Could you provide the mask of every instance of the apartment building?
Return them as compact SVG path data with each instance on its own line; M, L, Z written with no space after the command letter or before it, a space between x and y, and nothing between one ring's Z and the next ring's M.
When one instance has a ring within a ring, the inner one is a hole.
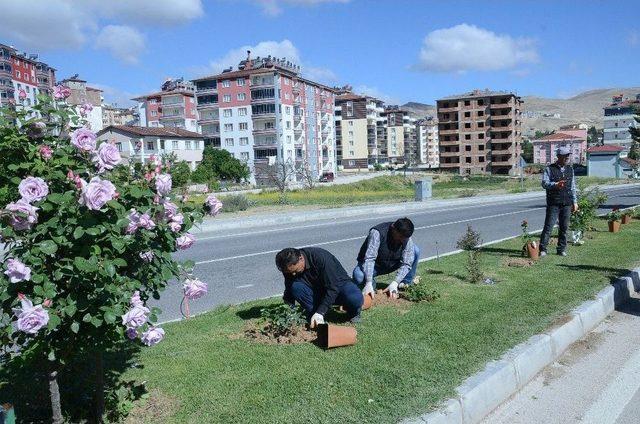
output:
M179 128L147 127L120 125L111 125L98 132L98 142L112 142L117 146L124 161L130 163L134 162L147 163L151 160L153 156L157 157L166 154L175 154L178 161L186 161L193 171L202 160L204 147L203 135Z
M419 151L419 164L425 164L430 168L439 168L440 163L439 158L438 125L437 119L432 117L428 117L416 121L417 140Z
M341 89L335 101L334 117L336 128L336 142L337 162L342 170L351 171L367 170L377 164L388 163L388 150L386 140L385 118L383 114L385 105L382 101L370 96L354 94L348 89Z
M587 144L587 129L579 129L577 130L566 130L560 131L532 140L533 148L533 162L537 164L543 164L545 165L556 162L557 156L556 151L558 147L563 146L569 147L571 151L570 163L575 164L584 164L586 160Z
M288 163L297 170L305 169L316 179L327 173L336 173L336 139L333 115L334 109L335 93L333 89L302 77L298 66L285 60L269 56L265 58L251 58L249 51L247 58L239 63L237 69L229 68L218 74L193 80L195 84L200 127L206 144L227 150L237 158L246 162L252 173L252 182L261 185L270 184L270 166L279 163ZM299 173L291 177L291 182L302 178Z
M416 126L415 119L411 117L408 111L404 110L397 106L387 106L382 113L383 121L385 128L385 143L387 162L392 165L403 164L415 165L419 164L420 158L419 146L417 141Z
M67 104L75 108L76 113L80 114L80 109L81 105L90 104L93 110L86 112L86 124L95 132L99 131L103 128L102 111L102 105L103 101L102 94L102 90L87 85L87 81L79 78L78 74L59 82L69 88L71 93L66 100Z
M614 96L610 105L604 108L604 135L603 140L605 145L614 145L623 147L622 156L626 156L631 146L633 140L629 131L629 127L636 127L637 123L635 122L634 115L640 111L640 92L635 99L626 99L621 95Z
M162 85L160 91L131 99L138 102L138 114L140 118L140 125L146 127L155 127L178 128L193 132L198 132L197 112L195 100L195 87L193 83L180 78L181 79L167 79Z
M440 168L461 174L482 174L515 175L521 151L521 117L522 99L513 93L484 90L475 90L465 94L447 97L437 101L437 110L440 152Z
M122 108L112 105L104 104L102 107L102 118L103 128L112 125L128 125L137 126L139 123L139 118L137 114L137 109L131 108Z
M51 94L55 83L55 69L38 59L38 54L32 54L22 53L11 47L0 43L0 105L5 105L11 101L28 108L36 103L38 94Z

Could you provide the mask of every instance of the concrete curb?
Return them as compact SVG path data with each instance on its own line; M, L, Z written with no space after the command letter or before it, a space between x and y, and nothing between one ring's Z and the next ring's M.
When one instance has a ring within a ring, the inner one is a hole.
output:
M343 218L420 211L449 206L460 206L470 204L474 205L499 203L506 200L524 200L536 198L544 198L544 191L534 191L524 193L476 196L467 198L443 199L434 199L422 202L409 202L386 204L377 204L360 206L318 209L287 213L280 213L260 215L251 217L238 217L207 219L199 226L199 232L211 232L243 228L250 228L262 226L300 223L325 219L339 219ZM640 185L636 183L600 186L601 189L627 188Z
M518 391L547 366L552 363L572 344L586 335L619 306L628 300L634 291L640 291L640 268L636 268L628 275L615 279L612 284L599 292L594 299L585 302L570 313L568 321L541 334L535 335L525 342L507 351L499 360L489 362L483 370L470 377L456 389L457 397L444 401L439 409L416 418L409 418L400 422L404 424L477 424L494 409Z

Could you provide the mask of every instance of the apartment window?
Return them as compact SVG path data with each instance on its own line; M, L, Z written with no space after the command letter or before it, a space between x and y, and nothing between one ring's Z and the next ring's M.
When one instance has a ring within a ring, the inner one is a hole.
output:
M237 93L237 99L238 101L242 101L246 100L246 94L244 93Z
M350 156L355 156L354 151L352 150L350 150L349 153Z
M232 117L232 109L224 109L223 112L223 117Z
M470 145L466 145L465 147L465 151L469 152L471 151L471 147Z
M239 141L239 145L248 145L248 137L240 137Z
M225 144L227 147L231 147L234 146L234 139L232 138L226 138L225 140Z
M355 166L355 161L353 160L349 160L348 163L349 166Z
M246 122L243 122L239 123L239 130L248 130L248 123Z
M349 126L352 127L353 127L353 121L347 121L349 122Z
M231 96L230 94L226 94L224 95L223 96L223 102L227 103L231 102Z
M255 115L275 114L275 104L273 103L270 103L266 104L262 104L252 105L252 114Z
M249 152L241 152L240 155L241 155L241 159L245 161L248 161L249 159Z
M477 102L478 106L480 106L484 105L484 101L483 99L479 99Z
M479 128L484 128L484 122L478 122L477 125Z
M471 123L465 123L464 126L466 129L470 129L471 127Z
M286 136L286 141L287 143L291 143L291 136L289 135Z
M161 140L159 141L160 145L160 150L165 150L165 140Z
M466 157L465 160L466 163L471 163L471 159L470 157Z
M354 114L353 107L353 103L352 101L348 101L346 104L347 112L347 116L353 116Z
M192 145L190 140L186 140L185 143L185 148L186 150L190 150L192 149Z
M478 159L479 162L482 163L483 163L485 158L483 157L485 156L479 156Z
M469 134L465 134L465 140L471 140L471 135Z
M177 141L172 141L172 149L176 150L179 149L179 142Z
M291 114L291 110L290 106L286 106L285 108L285 112L288 116L289 115Z
M275 127L275 122L271 121L267 121L269 122L265 122L264 127L266 129L274 129Z
M353 138L354 133L352 132L354 131L349 131L348 134L350 138Z
M199 150L200 148L200 142L201 141L198 140L194 141L194 146L195 150Z
M20 71L16 71L17 78L20 78L21 76L21 72Z
M118 142L116 143L115 144L119 152L122 152L122 143Z
M154 150L154 142L152 141L148 141L146 146L147 150Z
M286 121L286 129L291 129L291 121Z
M484 139L484 133L480 133L479 135L478 133L478 138L480 139Z
M153 110L155 111L151 111L151 116L155 116L153 117L157 116L157 111Z
M237 86L244 86L245 84L244 78L238 78L236 82L237 84Z
M222 82L222 86L227 88L230 87L230 80L225 80Z
M238 115L241 116L246 116L247 114L247 108L239 108L238 111Z
M350 140L349 143L350 146L353 146L354 145L354 141L352 140Z
M483 145L478 145L478 150L480 151L484 151L485 146Z
M478 111L477 114L478 117L484 116L484 112L482 111Z
M464 102L464 106L470 106L471 102L469 100L465 100Z
M464 117L471 117L471 112L464 112Z
M227 124L224 124L224 131L227 132L233 131L233 124L231 123Z
M290 85L290 80L288 78L284 78L284 84L286 85Z

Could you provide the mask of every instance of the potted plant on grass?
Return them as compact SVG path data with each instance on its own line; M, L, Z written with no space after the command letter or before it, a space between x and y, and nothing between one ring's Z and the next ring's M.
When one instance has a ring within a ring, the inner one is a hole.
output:
M622 213L622 218L621 220L622 224L629 224L631 221L631 210L627 210Z
M522 234L521 238L524 243L523 252L526 251L528 257L533 260L537 260L539 256L539 244L529 232L528 229L528 220L523 220L521 224Z
M614 233L619 231L620 230L621 220L622 215L619 210L618 208L614 208L607 216L608 223L609 227L609 232L613 232Z

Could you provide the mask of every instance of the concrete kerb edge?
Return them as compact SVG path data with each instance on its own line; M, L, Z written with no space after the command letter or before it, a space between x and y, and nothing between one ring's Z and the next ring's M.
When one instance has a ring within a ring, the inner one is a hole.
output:
M505 353L499 360L489 362L484 369L468 378L456 390L459 397L447 400L441 408L412 420L403 420L404 424L422 423L439 424L443 423L474 424L479 422L497 407L513 395L547 366L554 362L569 346L586 335L609 315L618 306L628 299L633 291L640 291L640 268L636 268L627 275L616 279L612 284L599 292L593 300L586 301L571 312L569 321L544 333L536 335ZM456 404L461 408L457 414Z

